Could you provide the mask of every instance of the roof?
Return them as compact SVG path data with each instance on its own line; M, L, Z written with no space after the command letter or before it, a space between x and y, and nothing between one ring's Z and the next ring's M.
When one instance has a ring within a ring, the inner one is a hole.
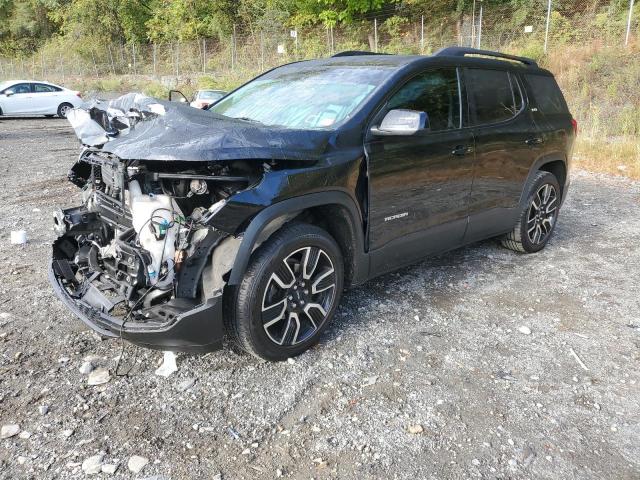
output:
M17 80L12 80L0 81L0 85L3 85L3 89L5 88L9 88L17 84L24 83L36 83L53 86L54 87L59 88L66 91L71 90L66 87L61 86L61 85L46 81L38 80L19 79Z
M0 83L14 83L12 84L21 83L40 83L50 85L58 86L62 88L65 88L58 85L48 81L29 79L17 79L15 80L10 80L0 81Z
M351 51L341 52L331 57L294 63L289 65L307 66L312 67L326 65L331 65L398 68L415 63L429 63L436 60L451 60L455 63L463 65L481 64L486 66L537 69L539 68L535 60L529 58L516 56L493 51L474 49L463 47L448 47L440 50L432 55L398 55L358 51Z

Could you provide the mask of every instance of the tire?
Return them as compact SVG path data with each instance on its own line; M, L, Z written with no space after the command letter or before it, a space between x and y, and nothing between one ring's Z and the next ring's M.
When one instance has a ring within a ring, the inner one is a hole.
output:
M57 110L57 113L58 117L62 118L66 118L66 117L68 110L75 108L72 104L68 103L63 103L61 104L60 104Z
M543 249L549 240L557 222L561 199L561 189L556 177L551 173L544 171L538 171L530 184L526 204L513 230L500 240L503 246L514 251L524 253L534 253Z
M225 316L227 331L233 342L243 350L261 359L272 361L280 361L299 355L317 343L333 316L340 300L343 287L343 261L341 251L333 238L323 229L309 224L295 223L285 226L274 234L255 251L242 281L235 289L231 289Z

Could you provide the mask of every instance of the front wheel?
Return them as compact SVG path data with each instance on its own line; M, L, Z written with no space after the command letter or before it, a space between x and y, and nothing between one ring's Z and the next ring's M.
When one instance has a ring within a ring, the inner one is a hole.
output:
M512 231L503 237L502 243L505 247L518 252L527 253L534 253L544 248L551 236L557 221L561 199L561 192L559 184L555 176L551 172L539 171L531 182L526 205L517 223Z
M298 355L317 343L333 316L341 296L343 285L343 261L341 252L334 239L325 231L318 227L307 224L292 224L282 228L256 250L240 285L233 291L226 317L228 333L241 348L255 356L266 360L277 361Z

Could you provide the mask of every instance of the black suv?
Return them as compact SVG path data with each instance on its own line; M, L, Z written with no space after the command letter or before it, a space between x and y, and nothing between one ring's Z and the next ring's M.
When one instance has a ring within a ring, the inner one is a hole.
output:
M60 237L54 242L50 279L60 299L93 329L107 337L122 337L142 346L179 351L206 351L219 348L226 333L244 350L264 359L281 360L301 353L317 342L337 308L343 289L420 259L490 237L500 237L504 246L519 252L538 252L549 241L569 185L569 162L577 128L554 77L530 59L464 48L447 48L431 56L400 56L347 52L328 59L300 62L278 67L245 84L203 111L134 94L84 110L74 110L68 117L85 147L68 177L83 190L84 205L55 213L55 229Z

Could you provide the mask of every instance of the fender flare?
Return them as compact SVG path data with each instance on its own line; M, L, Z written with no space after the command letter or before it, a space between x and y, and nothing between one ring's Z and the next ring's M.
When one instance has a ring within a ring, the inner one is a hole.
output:
M368 273L369 265L369 257L364 251L364 236L362 228L362 217L354 202L347 193L336 190L309 194L284 200L265 208L256 215L245 230L242 241L236 255L232 270L227 285L239 285L250 261L250 257L261 234L270 223L283 215L300 212L309 208L335 204L345 207L348 211L355 228L353 227L355 248L354 255L354 273L353 284L365 282Z
M536 172L544 165L548 163L560 161L564 163L567 174L567 181L569 177L568 172L568 164L565 156L560 152L553 152L537 159L531 167L524 183L519 202L520 208L524 207L528 193L528 188ZM566 192L563 192L562 201L566 196ZM564 190L564 185L562 186Z

